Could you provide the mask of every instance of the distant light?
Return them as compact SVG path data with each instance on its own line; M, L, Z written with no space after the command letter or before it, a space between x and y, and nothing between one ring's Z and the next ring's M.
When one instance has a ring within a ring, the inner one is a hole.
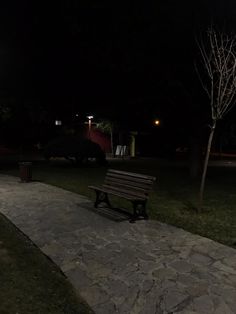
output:
M155 125L159 125L160 123L160 121L159 120L155 120L154 123Z
M86 117L90 120L94 118L94 116L92 115L90 115Z
M78 117L80 115L78 113L74 116Z
M62 121L60 120L55 120L55 125L59 126L62 125Z

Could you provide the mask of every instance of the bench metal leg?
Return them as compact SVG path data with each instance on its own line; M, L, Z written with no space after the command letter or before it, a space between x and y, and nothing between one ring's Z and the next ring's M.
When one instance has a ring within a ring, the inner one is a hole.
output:
M142 201L134 201L132 202L133 206L133 215L131 219L130 218L130 223L133 223L141 217L144 219L148 219L148 216L146 210L146 201L140 202Z
M99 191L95 191L96 193L96 200L94 204L94 207L97 208L100 203L106 203L109 208L112 208L111 204L108 197L108 194L104 192Z

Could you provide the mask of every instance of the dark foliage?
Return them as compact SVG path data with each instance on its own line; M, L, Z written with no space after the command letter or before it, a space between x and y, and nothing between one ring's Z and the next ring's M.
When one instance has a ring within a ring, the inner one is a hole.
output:
M72 161L75 160L78 164L86 162L90 159L95 159L99 165L106 165L106 159L105 154L97 143L95 143L88 139L81 138L74 136L63 136L65 137L60 137L53 140L48 143L44 150L44 155L46 159L50 159L52 157L63 157Z

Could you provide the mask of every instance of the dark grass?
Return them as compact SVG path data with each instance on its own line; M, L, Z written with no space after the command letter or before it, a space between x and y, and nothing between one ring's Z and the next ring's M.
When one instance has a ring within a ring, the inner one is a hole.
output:
M110 161L108 167L118 169L153 175L157 177L148 205L148 211L152 219L156 219L163 222L183 228L189 231L209 238L230 246L236 247L236 167L209 167L207 175L205 194L204 207L202 213L197 213L196 209L199 186L199 182L193 182L190 180L188 168L183 161L175 162L171 162L162 160L148 159L137 159L135 160L116 160ZM104 178L107 168L105 167L96 167L92 165L85 167L74 167L69 163L61 161L55 161L49 164L45 162L35 162L33 168L33 179L64 188L68 190L88 196L90 199L94 199L94 192L88 189L88 185L94 185L101 184ZM128 202L120 199L112 199L114 206L125 208L131 212L131 207ZM3 172L18 175L18 167L10 165L1 171Z
M0 215L0 280L1 284L0 295L0 314L20 313L31 314L35 313L60 314L87 314L92 312L82 299L76 294L71 285L55 264L50 260L24 235L10 222L4 216Z

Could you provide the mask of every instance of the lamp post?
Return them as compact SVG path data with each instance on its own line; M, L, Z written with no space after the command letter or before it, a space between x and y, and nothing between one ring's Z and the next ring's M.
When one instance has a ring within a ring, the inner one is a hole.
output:
M92 119L95 117L91 115L89 115L88 117L87 115L88 121L88 136L90 140L91 138L91 131Z
M136 140L135 136L137 136L138 132L134 131L130 132L130 157L135 157L136 153Z

